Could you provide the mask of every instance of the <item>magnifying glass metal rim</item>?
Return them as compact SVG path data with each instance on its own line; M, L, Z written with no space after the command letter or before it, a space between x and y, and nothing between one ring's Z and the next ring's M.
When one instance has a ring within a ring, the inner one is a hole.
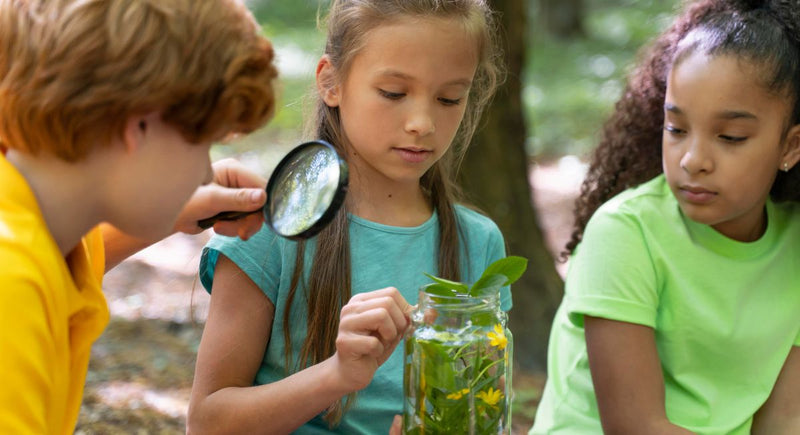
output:
M349 177L348 166L337 150L329 143L323 140L313 140L299 145L287 154L278 164L274 169L273 174L278 174L287 165L292 163L295 156L300 153L304 152L307 148L315 146L322 146L328 149L336 158L339 169L339 177L334 196L325 211L315 223L308 228L296 234L281 234L273 225L271 214L267 212L271 204L272 192L277 182L275 177L270 177L269 181L266 188L267 196L267 202L264 206L264 217L265 221L275 233L283 237L296 241L308 239L314 236L330 223L342 205L344 201L348 187Z

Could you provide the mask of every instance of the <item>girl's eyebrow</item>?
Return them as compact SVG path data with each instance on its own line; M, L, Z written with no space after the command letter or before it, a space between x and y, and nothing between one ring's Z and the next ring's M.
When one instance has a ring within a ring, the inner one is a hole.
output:
M683 110L679 109L678 106L675 105L671 103L664 103L664 111L673 113L677 115L683 115Z
M757 120L758 118L756 115L744 110L740 111L736 110L726 110L728 111L723 111L718 114L717 117L723 119L727 120L742 119L748 119Z
M675 114L678 115L683 115L683 111L680 109L675 105L671 103L665 103L664 105L664 109L666 112L670 112Z
M386 69L378 71L378 75L386 77L392 77L410 81L415 81L416 79L412 76L400 71L392 69ZM472 80L465 78L459 78L447 82L443 86L447 86L460 85L469 88L472 84Z
M744 119L749 119L756 120L759 118L754 114L744 110L726 110L719 112L716 116L716 118L727 120ZM664 103L664 109L665 111L673 113L677 115L684 115L683 111L678 107L671 103Z

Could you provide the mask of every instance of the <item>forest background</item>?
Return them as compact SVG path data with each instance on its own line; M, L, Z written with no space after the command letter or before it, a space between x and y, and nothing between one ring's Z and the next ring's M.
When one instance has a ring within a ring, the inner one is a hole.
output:
M641 47L668 24L681 0L490 0L502 24L509 76L491 107L462 167L461 181L470 201L484 210L498 223L508 243L510 253L531 259L527 274L512 288L514 303L509 325L515 333L514 406L514 433L528 433L546 375L546 347L552 317L561 299L566 262L557 260L572 228L572 207L600 128L624 88L624 81ZM200 251L210 234L196 236L175 235L131 257L106 275L104 287L112 312L111 324L93 348L84 400L76 434L176 434L185 432L185 417L197 349L210 298L196 279ZM267 127L233 144L212 147L213 160L231 156L267 177L281 156L304 139L303 125L315 67L324 43L324 32L318 29L317 18L327 8L327 0L249 0L249 5L276 49L281 91L278 114Z

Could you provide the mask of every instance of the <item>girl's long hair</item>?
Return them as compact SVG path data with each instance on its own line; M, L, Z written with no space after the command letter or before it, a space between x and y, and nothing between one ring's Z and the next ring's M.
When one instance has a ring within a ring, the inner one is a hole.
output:
M662 173L662 133L664 118L663 106L665 97L667 76L679 49L681 41L692 31L702 28L706 42L690 49L701 49L710 54L732 54L764 66L765 76L770 77L764 84L767 90L785 92L794 102L791 125L799 123L800 61L800 2L781 0L702 0L687 3L683 13L644 52L640 62L630 76L623 94L616 104L614 112L603 127L602 138L592 157L589 169L576 202L574 214L575 222L571 238L565 247L562 258L571 254L582 240L583 232L590 218L603 203L624 190L641 184ZM800 170L797 165L787 173L779 173L771 191L774 200L800 200Z
M464 117L452 145L445 155L424 174L420 181L422 189L438 214L440 235L438 255L438 276L460 281L459 230L454 204L460 200L460 193L455 183L455 174L480 119L502 76L498 60L500 55L495 32L494 18L485 0L333 0L327 19L328 35L325 51L336 71L336 81L344 81L354 58L362 47L371 30L382 25L394 23L401 19L434 17L461 20L474 37L479 49L479 62L470 92ZM316 237L316 248L308 282L303 279L306 243L299 242L287 303L289 307L297 299L308 300L307 335L300 349L299 359L291 362L292 346L289 308L284 314L283 327L286 346L286 367L298 370L325 360L334 354L341 309L351 297L351 262L347 210L342 207L329 226ZM311 134L332 144L345 157L348 144L340 120L338 107L329 107L317 96L313 123L310 129ZM332 427L339 423L343 413L353 404L354 393L328 407L325 419Z

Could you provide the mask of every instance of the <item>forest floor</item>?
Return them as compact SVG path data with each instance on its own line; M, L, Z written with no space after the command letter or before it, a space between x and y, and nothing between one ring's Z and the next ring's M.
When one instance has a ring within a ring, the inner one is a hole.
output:
M84 398L76 434L185 434L185 415L187 410L196 353L208 307L209 297L196 278L200 252L209 235L187 236L178 234L150 247L125 261L107 274L104 285L112 316L109 326L93 347ZM573 202L582 176L582 166L576 159L566 158L556 162L534 165L531 172L534 199L547 243L554 255L560 252L571 230ZM527 433L545 378L543 373L526 373L516 370L513 377L515 394L514 416L514 435ZM557 263L558 270L563 274L566 265Z

